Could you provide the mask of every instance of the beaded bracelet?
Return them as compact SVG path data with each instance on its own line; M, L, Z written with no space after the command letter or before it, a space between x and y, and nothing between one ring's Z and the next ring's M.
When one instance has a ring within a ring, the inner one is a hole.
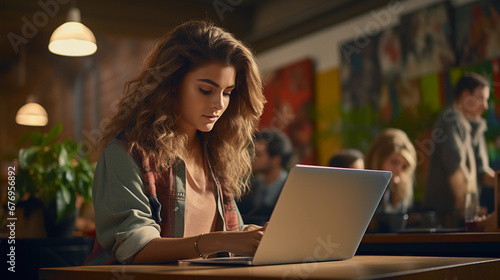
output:
M200 251L198 247L198 244L200 240L203 235L203 233L199 235L194 243L194 248L197 253L201 258L206 259L209 257L207 256L203 256L203 255Z

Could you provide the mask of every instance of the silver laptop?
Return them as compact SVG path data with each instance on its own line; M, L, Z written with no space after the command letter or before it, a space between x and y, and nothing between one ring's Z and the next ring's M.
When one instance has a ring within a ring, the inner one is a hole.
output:
M384 193L392 175L389 171L350 169L304 165L296 165L291 170L281 193L264 234L253 258L249 257L237 257L181 260L185 262L200 264L241 265L264 265L309 262L339 260L349 259L353 257Z

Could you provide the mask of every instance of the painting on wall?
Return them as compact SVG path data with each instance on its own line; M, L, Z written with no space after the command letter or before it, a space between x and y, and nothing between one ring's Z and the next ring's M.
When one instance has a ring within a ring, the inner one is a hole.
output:
M315 113L316 127L317 161L319 165L328 165L331 156L340 149L347 145L342 145L341 136L341 127L342 123L341 112L341 94L340 71L339 67L316 74L315 82Z
M342 94L342 101L343 109L349 111L355 109L370 107L372 109L378 109L378 103L380 98L381 80L381 76L378 56L377 54L379 34L368 38L365 44L361 47L352 47L359 45L359 39L340 44L341 60L341 72Z
M481 0L476 2L457 7L455 11L455 44L458 62L461 65L468 65L496 57L500 56L500 1L494 0Z
M422 9L418 11L401 17L401 43L403 55L403 67L402 76L406 78L415 78L424 75L439 72L445 70L454 65L456 60L452 42L452 31L450 17L450 10L448 2L444 2L439 4Z
M380 121L384 124L388 124L403 120L406 121L417 121L422 116L419 112L422 102L421 89L417 79L404 79L398 78L396 79L383 79L381 90L381 95L379 103L379 108L378 112Z
M316 153L313 142L314 122L312 115L314 89L313 76L313 62L309 59L305 59L264 75L264 84L265 82L264 94L267 100L259 125L260 128L268 128L281 130L289 136L295 149L294 157L292 159L293 163L316 164Z
M401 27L399 26L397 27L388 29L381 31L378 41L377 53L379 60L380 69L381 75L384 80L392 81L400 77L402 69L402 58L401 35Z

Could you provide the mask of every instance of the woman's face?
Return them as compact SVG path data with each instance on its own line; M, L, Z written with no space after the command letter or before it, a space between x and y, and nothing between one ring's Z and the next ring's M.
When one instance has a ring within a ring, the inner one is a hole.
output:
M410 166L408 162L405 158L401 153L393 153L387 158L385 160L382 165L382 170L392 171L393 175L391 179L391 182L395 183L399 183L401 180L401 173L405 172Z
M236 72L234 67L214 62L206 64L186 74L180 86L180 112L181 116L180 123L181 128L189 135L195 134L197 130L207 132L212 130L216 122L226 110L230 100L231 91L235 88L235 84Z

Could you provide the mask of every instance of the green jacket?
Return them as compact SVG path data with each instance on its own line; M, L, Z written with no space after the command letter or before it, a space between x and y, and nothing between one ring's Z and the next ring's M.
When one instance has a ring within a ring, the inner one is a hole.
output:
M170 180L175 186L175 192L167 198L170 202L160 195L158 197L162 206L162 217L163 221L159 223L154 217L150 201L144 183L144 173L133 158L118 140L113 140L100 155L95 172L92 193L96 219L96 243L93 251L83 264L90 265L118 263L128 264L132 261L136 253L144 247L152 239L160 237L184 237L184 222L186 183L185 163L181 162L174 167L171 173L174 177ZM219 185L215 183L215 189L217 200L217 211L223 225L219 230L235 230L235 226L226 224L227 212L236 211L237 221L237 230L244 224L234 200L224 202L224 196ZM217 182L215 175L211 170L215 182Z

